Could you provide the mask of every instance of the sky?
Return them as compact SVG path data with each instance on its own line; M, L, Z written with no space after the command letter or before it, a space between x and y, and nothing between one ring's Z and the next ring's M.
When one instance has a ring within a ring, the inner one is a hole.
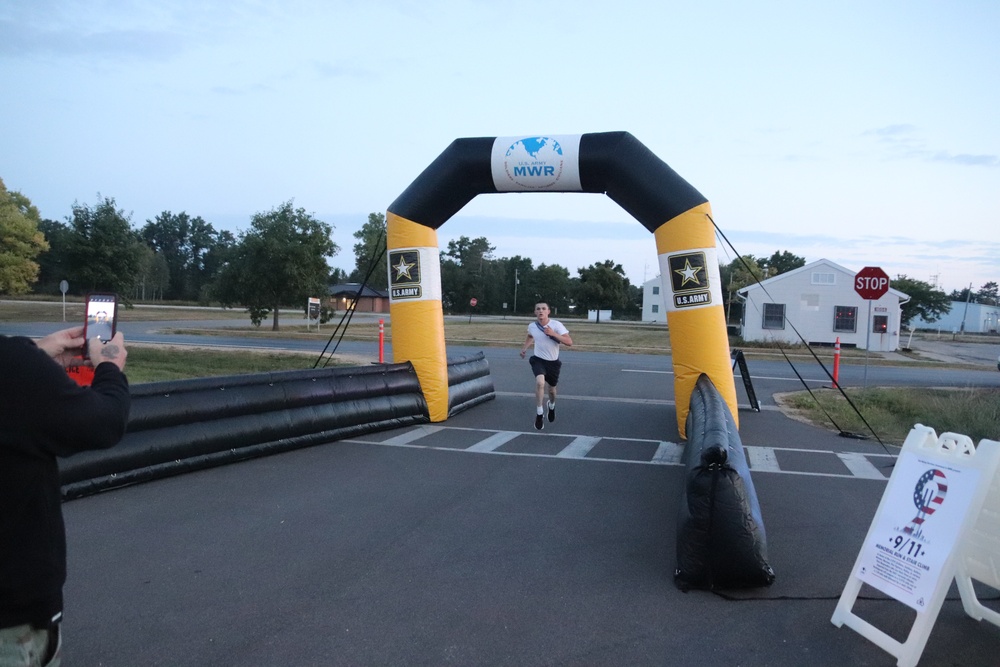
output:
M1000 280L1000 6L995 0L848 0L824 3L784 1L399 0L0 0L0 129L0 179L35 203L44 219L66 220L75 204L92 206L111 196L138 229L164 211L184 212L236 233L248 229L251 217L289 201L333 226L340 253L330 263L348 271L354 267L353 235L373 212L383 212L455 138L629 132L708 199L716 224L735 249L720 239L719 261L786 250L811 262L824 257L854 271L869 265L930 283L948 292ZM633 285L659 274L654 237L604 194L507 193L478 196L437 231L440 246L462 236L488 238L498 257L522 256L571 271L609 259L622 265Z

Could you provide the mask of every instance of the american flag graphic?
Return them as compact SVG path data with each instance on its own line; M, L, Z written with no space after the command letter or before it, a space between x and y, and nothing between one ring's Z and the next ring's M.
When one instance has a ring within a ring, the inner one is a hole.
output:
M926 519L936 511L942 504L948 489L945 473L937 469L928 469L919 479L914 489L913 500L918 512L916 517L903 529L903 533L919 536L921 527Z

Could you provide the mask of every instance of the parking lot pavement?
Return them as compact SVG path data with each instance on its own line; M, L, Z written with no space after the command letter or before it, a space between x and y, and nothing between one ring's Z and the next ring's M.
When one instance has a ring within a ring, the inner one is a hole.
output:
M973 343L954 341L951 335L946 334L938 337L922 337L911 342L911 348L918 356L929 359L949 363L956 363L988 366L995 369L1000 355L1000 337L986 337L982 341Z
M672 407L661 402L560 397L557 421L538 434L523 415L526 397L509 393L440 424L409 427L134 486L66 503L70 563L65 626L67 663L86 665L747 665L893 665L896 661L853 631L834 627L829 620L885 486L884 452L767 412L740 415L768 537L769 559L778 577L769 589L682 593L673 584L676 515L682 499L684 468L676 464L677 445L662 435L676 431ZM954 594L942 611L921 664L977 665L1000 652L1000 628L968 620ZM904 635L912 618L905 607L874 591L865 591L855 610L894 636Z

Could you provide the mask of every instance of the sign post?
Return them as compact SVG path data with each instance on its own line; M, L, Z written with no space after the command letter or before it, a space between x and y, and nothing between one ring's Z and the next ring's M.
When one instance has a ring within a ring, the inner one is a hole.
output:
M871 328L871 301L879 299L887 293L890 283L888 275L879 267L864 267L855 276L854 288L861 298L868 301L868 316L866 328L866 348L864 378L863 387L867 387L867 378Z
M307 310L308 320L316 320L317 328L319 332L321 315L321 303L319 298L309 297L308 300Z
M477 298L474 297L470 299L469 323L471 323L472 315L472 308L476 306L478 302Z
M68 290L68 283L66 280L62 280L59 285L60 289L62 293L63 317L63 322L66 322L66 301L65 297Z

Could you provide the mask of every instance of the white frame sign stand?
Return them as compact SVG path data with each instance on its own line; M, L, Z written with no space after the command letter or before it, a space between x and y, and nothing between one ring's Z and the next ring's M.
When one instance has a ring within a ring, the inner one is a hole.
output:
M846 625L897 658L898 667L916 667L953 579L957 580L966 614L1000 625L1000 615L979 603L972 586L973 578L994 587L1000 587L1000 485L996 472L1000 466L1000 442L983 439L977 448L967 436L944 432L939 438L931 428L918 424L909 432L857 559L831 619L835 627ZM851 612L858 595L865 582L918 612L906 641L900 642Z
M307 318L309 323L315 320L317 332L320 330L321 314L321 299L314 297L309 297L307 305ZM313 312L316 312L316 318L312 317ZM307 323L307 328L310 326Z

